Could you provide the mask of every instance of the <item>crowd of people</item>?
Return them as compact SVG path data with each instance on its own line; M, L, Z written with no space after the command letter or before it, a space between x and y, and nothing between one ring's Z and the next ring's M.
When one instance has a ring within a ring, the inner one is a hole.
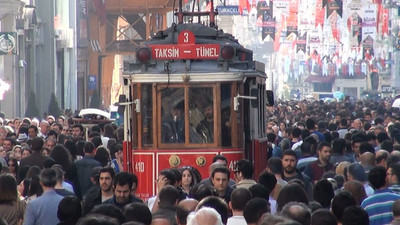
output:
M232 172L227 166L229 162L223 155L216 155L209 169L209 177L203 178L195 167L166 168L158 174L156 196L141 200L134 195L140 180L133 174L123 170L122 138L123 130L112 124L100 124L92 127L87 141L81 124L71 125L62 117L56 119L51 116L41 122L27 118L8 120L0 119L0 161L2 165L0 179L0 224L58 224L67 225L110 224L221 225L243 225L298 224L305 225L400 224L400 109L392 108L389 101L372 102L366 101L351 102L347 101L330 103L299 101L279 102L276 106L267 108L268 123L266 128L268 141L268 157L267 166L263 172L254 176L252 162L245 159L238 160Z

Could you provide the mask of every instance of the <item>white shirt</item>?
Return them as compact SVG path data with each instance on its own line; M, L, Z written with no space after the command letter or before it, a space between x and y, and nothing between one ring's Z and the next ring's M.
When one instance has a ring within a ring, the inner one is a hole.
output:
M270 195L268 202L269 200L271 212L272 215L276 214L276 200L274 200Z
M147 201L147 204L150 210L150 212L153 208L156 198L156 196L154 196L150 197Z
M246 221L244 217L245 216L233 216L229 218L228 217L227 224L225 225L247 225Z

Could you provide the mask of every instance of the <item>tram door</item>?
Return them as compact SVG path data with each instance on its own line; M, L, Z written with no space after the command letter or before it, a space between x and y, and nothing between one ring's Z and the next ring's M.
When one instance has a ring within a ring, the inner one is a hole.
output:
M252 78L248 80L245 84L244 89L244 94L252 97L256 97L256 99L249 100L245 99L244 102L244 131L246 147L246 158L253 162L254 168L254 175L256 179L260 173L265 169L267 160L267 153L266 123L266 95L265 84L263 79Z

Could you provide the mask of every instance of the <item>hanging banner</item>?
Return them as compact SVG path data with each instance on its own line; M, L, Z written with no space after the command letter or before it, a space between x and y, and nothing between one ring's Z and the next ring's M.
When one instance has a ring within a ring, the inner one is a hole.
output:
M257 5L257 17L256 26L264 27L267 26L267 23L273 21L273 18L272 1L269 1L269 5L267 1L259 1Z
M322 44L321 46L322 40L322 29L319 25L317 28L311 30L311 31L309 34L308 40L309 48L309 52L310 54L315 51L320 52L321 52L322 48Z
M389 10L381 5L379 6L383 9L381 9L380 18L381 28L380 30L382 35L389 35L388 26L389 28Z
M297 14L299 10L298 9L298 0L290 0L289 13L292 14Z
M325 17L325 8L322 8L322 0L317 0L316 4L315 15L315 27L317 27L319 25L323 26Z
M362 41L364 41L368 36L374 40L376 39L376 33L377 19L376 21L377 13L377 5L373 4L368 5L364 6L363 10L362 29Z
M286 22L287 22L287 26L286 28L287 32L287 36L288 36L292 33L296 34L297 36L297 15L295 14L290 14Z
M357 47L361 44L362 32L362 19L357 13L353 13L351 17L348 19L347 24L350 25L350 35L349 39L351 47Z
M306 52L307 36L307 32L305 32L305 33L297 38L297 41L296 52L302 51L304 53Z
M275 19L271 19L271 21L264 22L264 24L262 28L262 40L263 40L268 36L270 36L273 40L275 39L275 35L276 25Z
M340 42L340 32L338 28L338 15L335 11L329 18L330 23L331 27L331 30L333 38L339 42Z
M282 13L281 18L281 20L277 23L276 27L276 31L274 41L274 51L276 52L278 51L280 47L280 43L281 33L283 29L284 28L286 23L285 18Z
M246 9L248 13L247 14L250 12L251 8L250 4L248 0L239 0L239 11L242 16L243 14L244 9Z
M327 19L335 10L340 17L342 16L342 11L343 11L342 7L343 3L342 0L334 0L330 1L327 5L326 10L327 8Z
M263 40L268 36L270 36L273 40L275 37L275 30L276 22L274 18L273 17L273 7L272 9L273 2L271 1L259 1L257 4L257 20L256 25L263 28L261 33L262 39Z
M274 0L273 3L273 16L276 18L281 18L281 15L284 15L286 18L289 14L289 7L290 1L288 0Z
M370 61L372 60L374 55L374 51L373 47L374 41L372 37L368 36L367 36L363 42L363 59L366 60Z

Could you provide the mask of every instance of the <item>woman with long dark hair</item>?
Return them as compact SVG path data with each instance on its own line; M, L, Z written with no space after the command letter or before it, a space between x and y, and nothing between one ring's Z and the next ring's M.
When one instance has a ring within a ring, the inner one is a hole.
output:
M16 180L20 179L18 178L19 174L19 169L18 160L15 158L10 158L8 162L9 172L12 176L13 175Z
M185 191L186 195L188 195L193 186L197 184L197 183L201 181L201 177L199 172L193 167L189 166L185 166L180 169L180 171L182 174L182 184L181 186L184 191Z
M16 180L12 175L8 174L3 174L5 175L0 175L0 218L3 218L9 224L18 224L23 221L23 216L25 212L26 203L18 198L17 184Z

